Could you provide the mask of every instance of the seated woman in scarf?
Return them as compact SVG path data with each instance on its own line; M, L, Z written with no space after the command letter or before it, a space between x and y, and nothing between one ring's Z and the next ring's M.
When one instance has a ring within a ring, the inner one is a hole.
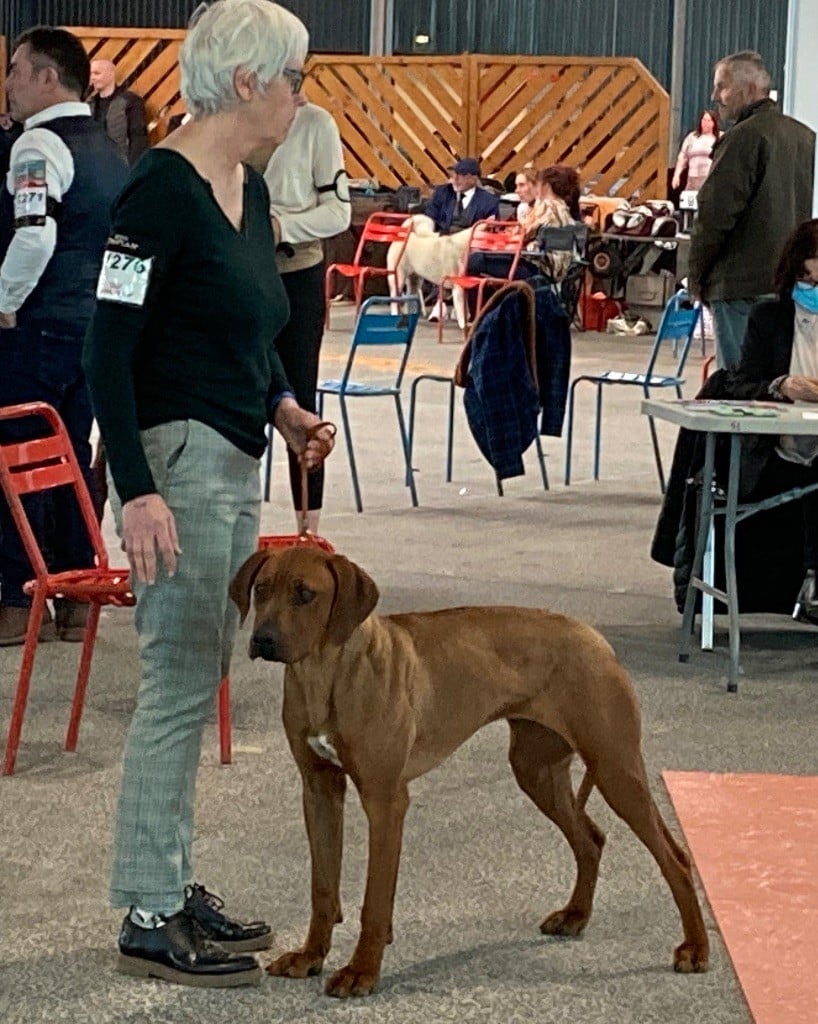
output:
M561 227L581 222L579 206L580 186L578 173L574 168L564 165L553 165L536 173L536 197L522 222L526 232L525 248L533 254L531 259L521 256L512 279L527 279L544 273L541 258L532 258L540 252L536 240L539 229L543 227ZM469 275L504 278L508 276L513 256L505 253L473 253L469 258L467 269ZM548 267L550 276L559 281L564 275L571 261L572 254L567 251L555 251L548 254ZM476 298L476 288L469 291L470 312L473 316L473 304Z

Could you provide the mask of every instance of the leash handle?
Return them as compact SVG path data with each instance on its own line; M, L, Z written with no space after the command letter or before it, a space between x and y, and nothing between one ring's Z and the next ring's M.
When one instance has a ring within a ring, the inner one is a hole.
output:
M329 421L323 421L306 430L307 445L311 440L317 440L320 445L320 453L322 461L330 454L334 446L334 441L337 431L336 425ZM301 508L299 514L299 535L303 536L308 533L308 470L304 451L298 456L301 469ZM328 432L329 437L319 437L321 430Z

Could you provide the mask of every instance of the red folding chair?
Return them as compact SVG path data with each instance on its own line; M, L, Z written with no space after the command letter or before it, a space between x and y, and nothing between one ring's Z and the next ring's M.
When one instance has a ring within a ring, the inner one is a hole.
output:
M76 459L71 441L57 412L45 403L33 402L0 408L0 421L36 417L45 421L51 433L35 440L0 444L0 484L35 575L24 587L32 602L4 756L3 775L13 775L41 625L47 600L59 597L90 604L65 744L66 751L75 750L102 605L131 606L136 602L131 590L128 568L110 568L106 549L83 476ZM61 486L72 486L94 551L96 567L59 573L49 573L20 497ZM223 763L229 763L231 721L228 694L219 694L219 733Z
M335 275L339 274L345 278L353 280L356 316L362 302L364 287L368 277L387 277L395 275L395 270L382 266L374 266L364 262L366 244L375 243L390 245L398 242L401 247L395 266L399 263L403 255L407 240L413 229L413 223L407 214L397 213L375 212L369 216L364 226L352 264L334 263L328 266L325 273L325 298L326 302L325 327L329 330L331 301L333 295Z
M502 286L512 280L518 264L525 235L525 228L517 221L479 220L472 227L467 247L458 274L444 277L440 283L440 295L442 299L445 286L458 286L467 291L478 288L475 316L483 306L484 289L488 285ZM481 253L497 255L504 254L509 255L508 271L505 276L475 275L467 272L469 257L474 253ZM438 342L442 343L443 317L438 321Z

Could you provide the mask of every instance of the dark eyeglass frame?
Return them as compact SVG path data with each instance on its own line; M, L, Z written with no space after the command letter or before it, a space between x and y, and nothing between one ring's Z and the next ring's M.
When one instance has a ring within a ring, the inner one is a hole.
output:
M281 77L285 79L289 86L292 94L296 95L300 93L306 76L303 71L292 68L284 67L281 72Z

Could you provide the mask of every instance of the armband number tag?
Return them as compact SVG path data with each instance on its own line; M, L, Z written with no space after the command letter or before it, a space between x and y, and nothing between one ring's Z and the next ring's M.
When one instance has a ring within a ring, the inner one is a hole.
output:
M46 178L46 164L44 160L36 160L18 164L14 169L14 218L15 228L30 226L40 226L45 224L47 211L48 193Z
M103 256L102 266L98 282L96 295L97 299L140 307L144 306L146 294L151 276L154 257L142 258L118 251L106 250Z

